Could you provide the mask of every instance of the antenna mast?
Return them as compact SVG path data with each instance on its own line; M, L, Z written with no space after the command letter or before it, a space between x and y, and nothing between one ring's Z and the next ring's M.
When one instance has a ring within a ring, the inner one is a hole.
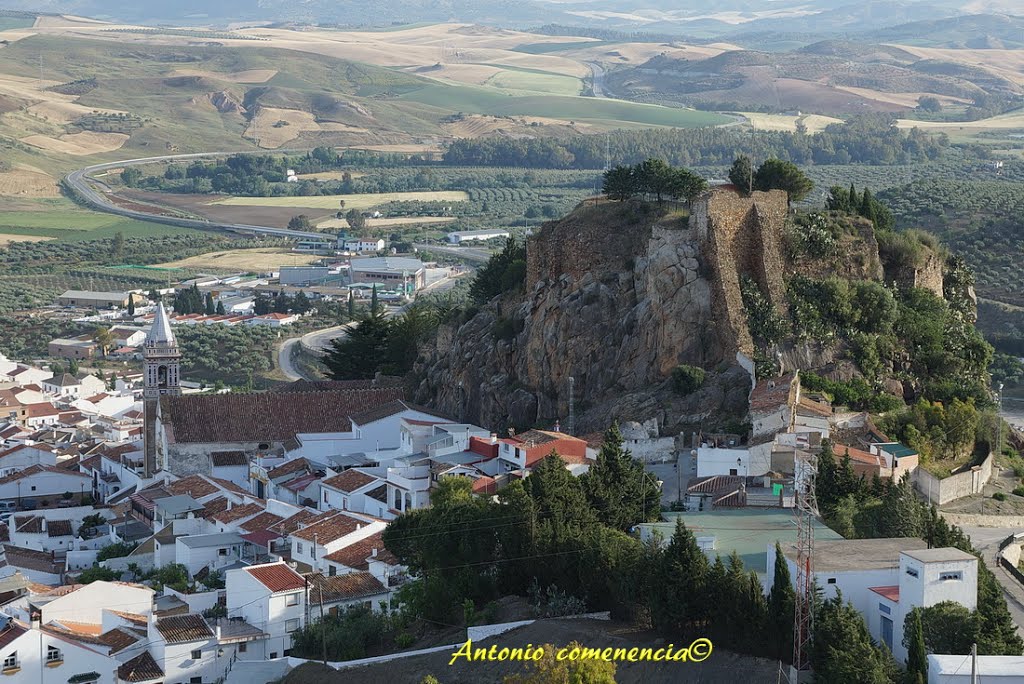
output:
M567 434L574 435L575 429L574 397L574 379L571 375L569 378L569 410L567 430Z
M797 567L794 620L794 649L791 681L796 683L799 672L809 670L813 623L814 595L813 560L814 524L818 514L816 495L817 455L812 453L797 453L795 511L797 527Z

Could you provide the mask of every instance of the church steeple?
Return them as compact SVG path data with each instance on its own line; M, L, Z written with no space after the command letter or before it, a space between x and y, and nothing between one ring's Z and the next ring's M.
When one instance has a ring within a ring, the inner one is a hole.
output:
M180 395L180 362L181 356L164 305L159 302L153 323L144 343L144 399L156 399L164 395Z
M144 477L148 479L160 469L160 460L158 456L158 438L157 425L160 414L160 397L165 396L176 396L181 394L180 381L180 365L181 355L174 336L167 313L162 303L158 303L156 314L152 325L143 345L144 367L144 388L143 392L144 406Z

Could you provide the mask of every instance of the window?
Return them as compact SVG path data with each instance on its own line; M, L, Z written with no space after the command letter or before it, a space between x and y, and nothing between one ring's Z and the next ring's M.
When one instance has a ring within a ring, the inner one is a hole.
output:
M47 650L46 661L49 663L57 662L61 662L63 659L61 651L53 646L48 646Z
M939 578L940 581L958 581L962 580L962 572L958 571L954 572L944 572L940 573Z
M3 665L3 670L15 669L19 667L18 662L17 650L8 656L4 658Z
M277 652L271 652L269 655L269 659L276 659L277 657Z
M222 548L218 549L218 555L221 556L227 556L228 554L228 549L226 548Z
M294 593L286 596L286 606L297 606L299 603L299 593Z
M837 581L835 577L831 577L827 579L827 584L836 584Z
M299 619L290 619L285 621L285 631L290 633L299 630Z
M193 650L190 655L192 660L200 660L202 657L202 651L200 650Z
M331 565L330 567L329 565L329 576L336 576L336 566Z
M246 653L247 651L247 643L243 642L242 642L238 644L237 651L239 653Z
M36 486L31 486L31 491L36 491Z
M296 553L298 554L302 554L303 552L303 544L300 542L296 542Z
M879 611L884 614L889 615L891 614L891 611L889 607L884 604L880 603L879 604Z
M914 568L908 567L906 570L906 574L910 576L915 578L919 577L919 575L918 570Z
M328 502L328 493L325 489L323 492L323 502L326 503Z
M194 677L190 678L190 684L202 684L202 677L200 676L196 676L198 677Z

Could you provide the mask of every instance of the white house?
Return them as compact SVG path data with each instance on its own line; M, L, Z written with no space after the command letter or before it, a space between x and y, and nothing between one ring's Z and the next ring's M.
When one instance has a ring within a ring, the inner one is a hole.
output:
M152 613L154 590L146 586L102 581L95 581L49 601L41 606L41 621L44 625L53 622L69 621L81 624L104 625L104 612L116 604L116 611L137 615L148 615Z
M48 631L41 630L38 624L26 624L0 614L0 676L10 677L9 681L36 684L118 684L117 673L117 661L108 655L89 648L73 640Z
M511 235L508 231L497 229L483 229L479 230L459 231L448 232L447 236L448 242L452 244L461 244L474 241L485 241L497 238L506 238Z
M260 649L261 652L249 654L255 659L273 659L289 655L292 645L292 632L304 627L306 607L305 582L303 577L283 562L277 562L226 571L226 590L228 615L243 617L247 623L261 630L268 635L267 639L251 646L250 650Z
M384 250L386 244L383 239L367 238L355 238L350 237L339 240L341 249L349 252L362 253L375 253Z
M202 615L186 614L161 617L151 616L148 632L149 652L162 671L166 682L215 682L225 675L231 659L218 656L219 645L215 633Z
M364 500L369 492L384 486L383 480L357 469L349 469L339 474L323 480L319 482L320 487L319 508L325 511L333 509L344 510L351 510L362 513L367 512Z
M321 604L324 613L334 615L353 606L361 605L372 610L378 610L381 604L390 607L390 590L368 571L362 571L334 576L325 576L317 572L307 577L309 585L308 600L313 622L319 618Z
M903 643L905 617L914 607L928 607L944 601L954 601L973 611L977 606L977 557L954 548L926 549L927 543L920 539L890 539L827 540L815 543L814 577L825 598L833 598L838 592L862 614L872 638L888 647L899 662L906 663L907 653ZM784 544L782 547L792 578L795 583L797 551L794 544ZM766 586L770 586L774 580L775 549L768 547Z
M293 561L305 568L322 571L326 570L325 556L350 544L383 530L387 526L384 522L349 512L329 511L322 514L305 526L291 533L291 556Z
M45 445L21 444L0 453L0 477L4 477L24 470L32 466L56 466L56 454Z
M39 500L46 499L51 500L68 492L75 494L91 491L91 479L83 473L58 468L54 466L33 465L25 469L0 478L0 500L8 500L15 501L30 498Z
M207 567L214 570L239 562L243 556L243 550L246 543L237 532L180 536L176 540L175 562L184 566L188 569L189 575L193 576L203 568Z
M42 382L43 391L61 398L69 398L73 399L95 395L104 392L106 388L106 382L92 375L84 375L76 376L69 373L64 374L47 379Z

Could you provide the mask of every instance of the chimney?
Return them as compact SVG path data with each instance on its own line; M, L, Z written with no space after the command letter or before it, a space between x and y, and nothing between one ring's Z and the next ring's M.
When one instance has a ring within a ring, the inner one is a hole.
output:
M41 618L40 613L34 611L31 615L31 628L35 630L39 630L41 625Z
M225 510L231 510L232 506L232 502L229 498L227 501L227 509Z
M215 632L217 640L220 641L220 640L222 636L221 630L221 626L218 620L218 622L215 627Z
M490 438L490 444L492 445L496 445L498 440L498 437L496 433L491 433Z

